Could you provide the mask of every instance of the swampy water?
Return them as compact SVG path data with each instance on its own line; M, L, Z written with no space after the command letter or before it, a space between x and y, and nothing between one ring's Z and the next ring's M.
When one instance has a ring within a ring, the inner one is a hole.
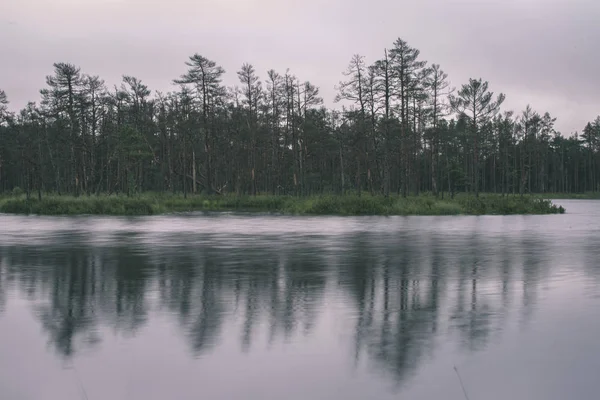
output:
M213 399L235 400L406 399L464 399L457 370L471 399L596 399L600 390L600 201L559 201L568 210L566 215L532 216L389 217L293 217L233 214L189 214L136 218L0 216L0 398L13 400L62 399L116 400Z

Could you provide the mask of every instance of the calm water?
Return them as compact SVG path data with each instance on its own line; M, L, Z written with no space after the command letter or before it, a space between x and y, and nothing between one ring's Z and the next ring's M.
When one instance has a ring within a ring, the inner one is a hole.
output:
M569 213L561 216L358 218L304 218L232 215L187 215L141 218L53 218L0 216L0 399L84 399L83 389L90 400L281 399L464 399L454 365L458 369L471 399L597 399L600 387L600 201L561 201Z

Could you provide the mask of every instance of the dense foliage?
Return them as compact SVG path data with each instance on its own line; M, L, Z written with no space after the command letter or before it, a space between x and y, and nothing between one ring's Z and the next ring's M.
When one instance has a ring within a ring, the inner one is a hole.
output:
M221 82L225 71L217 63L198 54L191 56L174 84L174 93L154 93L137 78L124 75L122 85L109 89L99 77L84 74L74 65L57 62L38 103L32 103L16 114L9 113L7 96L0 90L0 192L23 190L27 196L48 193L64 195L158 192L218 194L227 192L241 194L309 195L366 191L380 195L432 192L435 196L458 192L532 193L597 191L599 182L600 117L585 127L581 134L565 137L554 130L555 119L547 113L541 114L528 107L519 114L499 110L505 95L494 96L485 80L473 79L454 92L449 86L447 76L438 65L425 63L417 50L400 39L370 66L360 55L353 56L342 81L337 86L340 110L325 109L317 87L288 73L268 72L263 82L251 65L245 63L237 73L240 85L226 88Z

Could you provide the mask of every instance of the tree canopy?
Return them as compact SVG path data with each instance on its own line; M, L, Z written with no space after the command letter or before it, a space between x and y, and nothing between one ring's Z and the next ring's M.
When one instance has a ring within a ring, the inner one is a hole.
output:
M217 62L195 53L184 63L181 76L173 80L173 92L155 93L136 77L124 75L120 86L108 87L100 77L84 74L79 67L66 63L54 63L54 73L46 78L39 103L31 103L15 114L9 112L9 97L0 89L0 192L9 192L18 187L27 192L68 194L133 193L148 191L255 194L260 193L303 195L326 193L416 194L425 191L440 195L464 192L532 193L598 191L600 180L600 116L586 125L581 133L566 137L554 130L555 119L547 113L535 111L531 106L519 113L501 110L504 94L494 95L490 83L478 77L453 90L442 67L422 60L419 51L400 38L382 53L382 58L369 64L362 55L353 55L339 85L335 108L326 108L317 87L289 72L268 71L264 80L252 65L245 62L237 73L239 85L227 88L221 81L226 72Z

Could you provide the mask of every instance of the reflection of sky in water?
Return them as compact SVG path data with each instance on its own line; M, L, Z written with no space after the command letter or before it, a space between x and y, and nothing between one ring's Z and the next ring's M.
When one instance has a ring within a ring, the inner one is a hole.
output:
M185 215L139 218L55 218L0 216L0 398L81 398L74 371L61 367L75 365L91 398L330 399L399 398L463 398L452 367L458 365L472 398L591 398L600 388L593 375L598 367L597 323L600 208L595 202L564 202L569 214L560 216L315 218L233 215Z

